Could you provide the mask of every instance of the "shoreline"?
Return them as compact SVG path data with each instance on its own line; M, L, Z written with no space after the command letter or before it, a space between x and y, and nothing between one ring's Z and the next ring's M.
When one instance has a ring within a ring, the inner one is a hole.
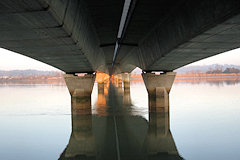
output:
M229 81L240 81L240 73L231 73L225 74L227 73L223 73L219 74L177 74L174 82L210 82ZM22 85L26 84L39 85L43 84L42 85L46 84L53 85L65 85L65 82L63 77L61 76L41 76L37 77L21 77L23 78L18 77L0 78L0 85L12 85L17 84ZM131 81L136 82L143 82L143 80L141 74L131 74Z

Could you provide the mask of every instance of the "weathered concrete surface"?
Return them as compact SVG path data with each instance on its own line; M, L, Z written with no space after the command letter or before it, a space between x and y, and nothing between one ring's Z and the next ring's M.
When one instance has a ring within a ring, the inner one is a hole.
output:
M176 75L176 73L174 72L166 72L168 73L158 75L151 73L143 73L142 75L146 88L148 92L149 110L151 112L169 112L169 94Z
M122 88L122 82L123 84L122 75L119 74L118 77L118 87L121 88Z
M87 8L83 0L29 0L25 1L17 0L2 0L0 3L1 8L0 21L0 46L7 49L17 52L49 64L66 72L87 72L96 71L101 65L105 65L105 60L102 49L99 47L100 43L96 34L95 28L91 22L91 18L88 14ZM106 70L103 66L101 70Z
M111 65L113 60L114 47L124 4L124 0L106 0L102 1L96 0L24 0L1 0L0 5L0 47L8 49L44 62L60 69L68 73L78 73L98 71L107 72L113 69ZM172 0L139 0L133 12L121 44L113 72L118 73L131 72L136 66L146 71L170 71L195 61L226 51L239 47L240 39L240 35L239 31L240 25L240 0L201 0L196 1L188 0L180 0L176 1Z
M240 47L239 43L240 7L240 1L236 0L231 0L227 1L223 0L211 0L193 1L189 0L169 1L139 1L136 7L131 21L126 34L125 43L134 43L139 45L131 49L118 63L120 63L123 70L128 68L131 66L137 66L147 71L171 71L182 66L207 57L233 49Z
M72 108L72 113L75 114L87 114L91 112L91 95L95 79L96 76L92 74L87 74L83 76L76 76L68 74L65 74L64 76L65 82L67 86L71 96Z
M117 87L122 88L123 78L122 74L118 74L114 75L114 82L116 86Z
M103 83L99 83L98 81L98 95L96 104L97 104L96 108L98 109L102 107L106 106L106 98L105 93L106 95L105 91L106 86L107 87L106 85L108 84Z
M88 95L91 94L93 87L95 79L96 76L93 74L86 74L83 76L77 76L70 74L65 74L64 77L66 84L71 95L71 96L76 97L80 95L82 95L82 93L84 93Z
M104 94L104 83L102 83L98 82L98 94Z
M124 86L123 85L124 89L124 92L127 91L125 92L129 92L130 88L130 74L126 73L122 73L123 84Z

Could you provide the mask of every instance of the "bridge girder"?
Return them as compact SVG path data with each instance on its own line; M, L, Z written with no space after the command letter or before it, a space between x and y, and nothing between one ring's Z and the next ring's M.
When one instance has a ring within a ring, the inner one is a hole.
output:
M98 71L109 73L111 69L114 73L131 72L136 66L147 71L162 70L171 71L192 62L239 47L240 38L239 34L240 18L240 1L236 0L203 0L199 1L183 0L176 1L172 0L152 0L154 1L140 0L136 1L124 33L115 62L115 68L111 67L115 46L110 44L115 44L124 7L124 0L113 1L109 0L100 1L96 0L89 1L83 0L29 0L25 1L17 0L1 0L0 23L0 46L2 47L33 58L53 66L69 73L93 72Z

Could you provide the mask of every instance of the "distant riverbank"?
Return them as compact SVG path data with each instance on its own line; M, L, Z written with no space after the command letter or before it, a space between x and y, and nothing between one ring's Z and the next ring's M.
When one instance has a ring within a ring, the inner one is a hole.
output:
M4 84L8 85L15 84L42 84L61 85L65 85L65 82L62 74L58 74L60 75L50 75L30 76L13 76L3 77L5 76L0 77L0 84ZM175 82L191 82L195 83L204 82L209 82L234 81L240 81L240 73L222 73L220 74L177 74L175 80ZM131 74L131 81L136 82L142 82L143 80L141 74Z
M209 82L226 81L240 81L240 73L223 73L219 74L177 74L175 80L175 82L202 82L206 81ZM142 81L142 76L139 74L132 74L131 77L133 81Z
M47 75L43 76L28 76L20 77L22 76L10 77L0 77L0 84L4 84L8 85L15 84L43 84L60 85L65 85L65 82L63 77L62 76L50 75L46 76Z

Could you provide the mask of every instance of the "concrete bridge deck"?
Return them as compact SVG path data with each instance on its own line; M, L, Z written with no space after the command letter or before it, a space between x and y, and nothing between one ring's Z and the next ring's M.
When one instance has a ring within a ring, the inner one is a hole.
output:
M2 0L0 3L0 47L2 47L47 63L68 73L74 73L93 72L97 71L117 73L131 72L136 66L146 71L170 71L195 61L239 47L240 4L240 0L202 0L200 1L182 0L175 1L171 0L154 0L150 1L146 0L105 0L101 1L95 0L24 0Z

